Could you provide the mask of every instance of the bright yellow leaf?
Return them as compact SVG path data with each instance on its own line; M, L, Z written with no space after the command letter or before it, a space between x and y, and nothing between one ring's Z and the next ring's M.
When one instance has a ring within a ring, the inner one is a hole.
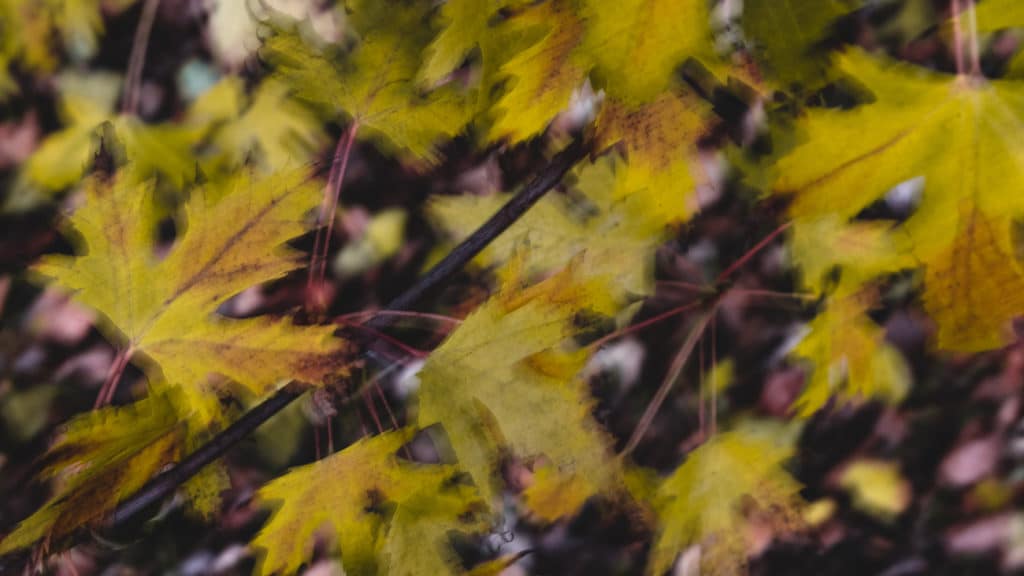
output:
M61 85L63 89L59 110L64 127L46 138L24 164L23 175L31 183L48 190L57 191L67 188L82 179L99 145L100 125L109 121L117 136L123 143L128 164L127 171L135 181L145 181L158 174L179 188L195 174L196 167L192 149L205 132L204 126L165 124L147 124L133 116L113 113L118 84L117 80L102 76L83 81L72 77L63 78Z
M600 149L619 144L625 156L623 179L615 193L616 199L626 196L635 197L629 218L639 222L649 221L653 227L685 221L697 208L692 196L698 179L693 176L691 167L697 157L696 142L702 133L705 115L703 105L680 94L665 93L646 104L634 107L611 101L604 106L596 122Z
M312 154L323 147L326 141L320 122L307 110L289 97L287 87L271 78L263 81L249 98L244 94L244 84L240 78L232 76L226 78L209 90L195 102L190 111L188 120L195 125L215 122L210 139L218 154L226 160L228 170L246 165L259 167L268 174L281 169L295 168L304 165L312 159Z
M800 485L781 467L792 455L792 446L780 439L775 426L750 424L744 427L716 435L687 456L686 460L660 487L654 497L659 526L650 554L647 573L654 576L663 574L671 568L680 551L689 545L701 543L704 567L711 574L731 574L746 563L746 549L744 508L752 504L758 511L770 513L783 527L799 524Z
M502 290L468 317L427 360L419 375L421 383L417 419L421 428L440 423L461 466L470 474L488 502L494 503L498 488L498 466L503 452L550 467L550 473L560 475L572 489L571 499L578 504L600 490L612 489L616 474L608 438L591 415L593 401L578 374L586 357L582 352L567 352L562 349L580 328L573 321L583 309L606 314L616 311L602 282L579 280L571 267L530 288L518 289L516 273ZM582 481L590 490L585 497L578 492ZM513 260L513 269L522 263Z
M437 146L463 131L472 114L465 95L451 85L441 86L423 95L416 81L424 49L431 39L430 27L426 25L430 3L406 3L374 0L350 3L348 17L359 37L359 43L350 53L342 54L333 45L318 50L293 33L279 33L266 42L265 53L274 66L274 74L292 90L298 99L311 103L330 117L344 116L359 124L358 134L373 137L380 146L430 162L439 161Z
M319 384L332 375L344 372L348 360L347 343L332 337L332 327L298 327L285 320L268 318L230 319L216 316L216 309L232 296L249 287L278 278L302 265L298 254L281 244L305 231L303 217L317 202L318 186L299 171L257 181L240 175L218 189L195 190L171 252L160 260L156 254L152 191L117 180L109 185L94 178L86 182L87 201L68 220L80 239L79 256L47 256L34 269L73 294L77 300L101 312L107 321L100 326L109 338L133 350L133 356L152 376L161 374L173 385L182 386L195 406L203 405L202 396L214 391L206 377L214 373L228 377L258 396L289 379Z
M823 294L828 288L834 297L848 296L857 291L866 283L882 275L913 267L917 264L908 254L905 246L906 240L892 222L866 221L855 221L845 224L833 215L817 217L800 218L793 221L790 248L792 259L801 270L803 285L816 294ZM834 272L838 272L838 283L833 283L831 279Z
M699 59L711 68L718 60L710 28L710 3L705 0L586 0L581 3L580 16L586 23L583 48L595 64L595 74L601 87L611 96L628 104L636 105L654 100L676 84L677 70L689 56Z
M807 378L803 393L794 404L800 416L807 417L822 407L835 395L843 399L865 399L877 396L894 403L900 401L909 389L911 378L909 370L900 352L885 341L885 332L865 314L871 300L862 295L830 298L825 304L825 308L808 326L806 335L791 353L795 357L807 359L814 365Z
M920 206L901 228L915 262L927 269L924 299L939 325L939 347L949 350L971 352L998 347L1009 341L1008 320L1024 312L1015 290L991 281L994 265L1012 285L1020 275L1012 259L993 264L1000 254L1013 254L1011 232L1006 218L1024 214L1024 197L1018 185L1024 175L1024 139L1021 128L1024 111L1024 86L1018 82L947 76L849 51L838 59L839 68L874 91L875 101L850 110L812 110L798 123L806 140L778 163L777 190L795 194L792 212L797 218L834 217L845 222L901 182L923 175L925 184ZM986 249L970 257L975 241ZM970 332L961 332L968 317L973 324ZM961 280L957 283L947 281L951 276ZM985 268L980 276L973 271Z
M40 477L56 479L55 492L49 501L0 541L0 554L28 546L45 537L61 538L84 525L95 525L122 499L131 495L168 463L177 459L183 446L186 428L168 395L153 394L145 399L126 407L107 408L91 412L73 419L43 458L44 467Z
M667 236L675 212L686 204L682 198L670 206L658 202L670 202L661 188L630 189L627 185L632 168L611 154L578 168L576 187L582 196L549 194L486 248L477 261L486 266L495 266L507 261L522 247L526 249L524 257L530 271L543 273L561 269L576 257L581 259L577 269L583 276L613 276L616 284L627 294L638 295L652 293L654 286L654 251ZM438 196L430 200L428 211L434 221L457 241L466 237L511 198L511 194L488 195Z
M414 431L404 430L361 440L342 451L309 465L295 468L261 488L258 494L259 501L271 504L275 511L251 544L261 551L257 574L293 573L312 556L314 536L322 529L336 539L346 573L351 575L376 574L379 565L386 574L431 574L460 573L459 567L448 545L448 532L452 530L473 531L481 529L476 513L480 511L480 502L471 488L450 482L456 471L452 466L415 464L399 460L394 453L413 436Z
M500 73L510 85L494 106L497 118L489 133L491 141L507 138L514 143L528 139L544 131L553 118L567 107L574 91L581 87L589 69L588 63L576 49L583 31L583 24L570 9L567 2L556 1L537 5L512 18L506 25L525 34L539 34L540 38L530 46L509 59L501 66Z
M926 267L924 301L925 308L938 325L937 343L940 348L969 352L984 351L1000 347L1014 339L1011 321L1024 313L1024 272L1013 251L1011 220L1002 214L986 215L965 200L956 223L956 237L943 251L929 260Z

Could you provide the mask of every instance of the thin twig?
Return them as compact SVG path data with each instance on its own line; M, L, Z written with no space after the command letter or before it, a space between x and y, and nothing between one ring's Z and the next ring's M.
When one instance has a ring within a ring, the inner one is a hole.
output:
M109 404L112 400L118 383L133 352L133 348L129 346L123 349L119 349L115 355L103 384L98 393L92 409L96 409Z
M950 0L950 8L954 39L954 53L956 72L958 76L963 76L965 68L963 49L963 40L960 15L960 5L959 0Z
M790 228L793 223L787 222L776 229L728 267L718 276L717 281L721 282L733 274L738 269L744 265L757 254L774 240L778 236Z
M612 340L635 332L654 324L694 309L700 307L703 302L698 300L686 304L669 310L641 322L626 327L611 333L591 343L588 347L592 349L597 349Z
M358 121L353 121L338 141L333 155L328 179L318 217L313 251L308 273L307 288L307 297L312 297L314 290L320 288L324 281L331 237L332 238L336 212L353 145L359 126ZM314 305L319 308L324 304L316 301Z
M687 360L691 355L711 319L717 311L715 306L704 314L692 329L680 350L676 355L666 377L662 382L654 397L646 408L630 438L619 456L625 456L632 452L640 442L675 382L678 378Z
M143 6L138 24L136 29L130 54L124 82L124 89L122 99L122 113L129 115L135 115L138 111L142 74L151 33L155 20L160 0L147 0Z
M970 71L971 77L981 77L981 72L980 54L978 28L976 11L974 4L974 0L965 0L965 4L968 16L968 31L971 67Z

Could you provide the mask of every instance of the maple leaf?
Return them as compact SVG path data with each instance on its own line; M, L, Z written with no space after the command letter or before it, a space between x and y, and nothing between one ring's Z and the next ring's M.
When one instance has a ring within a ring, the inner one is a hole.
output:
M791 222L792 235L789 245L792 260L802 271L802 284L815 293L821 294L827 291L834 297L845 296L860 290L866 283L883 275L914 267L917 263L909 256L909 241L892 222L880 221L856 221L845 223L832 214L819 217L798 218ZM838 283L831 278L837 269L839 273Z
M180 413L168 394L152 394L147 398L126 407L104 408L77 417L67 424L63 432L44 457L41 477L58 479L54 495L43 506L0 541L0 554L28 546L42 538L60 538L85 525L95 525L122 499L134 493L165 465L178 457L183 446L186 429L179 417Z
M634 206L629 216L632 220L649 222L655 226L686 221L695 210L695 202L690 201L696 182L690 167L697 153L696 142L703 131L706 107L679 93L665 93L642 105L633 106L615 101L607 102L596 121L598 148L620 145L626 160L623 180L617 188L614 198L635 197Z
M599 85L613 97L629 105L637 105L653 100L676 84L676 69L689 57L697 58L713 70L720 60L714 48L710 25L710 4L704 0L586 0L581 3L580 16L587 23L583 43L584 49L593 60L595 67L594 73Z
M586 359L585 351L572 352L561 349L577 330L572 321L586 308L605 315L618 309L607 295L606 280L578 281L573 266L525 290L517 289L523 259L516 258L504 288L469 316L427 360L419 374L420 387L417 417L421 428L440 423L461 466L469 473L488 502L494 502L498 485L496 479L502 450L550 469L543 478L549 493L555 480L574 491L564 496L580 505L589 495L611 490L615 476L608 439L591 415L592 401L584 382L577 375ZM533 502L552 501L548 498L533 498ZM545 518L554 515L540 511Z
M513 143L528 139L544 131L551 120L569 104L573 92L581 86L589 70L589 62L576 48L583 32L583 24L566 2L552 2L537 5L510 19L506 24L507 29L526 35L539 34L539 39L504 62L498 73L507 78L510 85L493 107L493 113L498 116L488 134L491 140L509 139Z
M907 65L893 63L852 50L838 57L839 68L872 90L876 100L849 111L812 109L798 122L805 140L777 163L780 176L774 188L795 196L791 211L796 218L832 214L846 221L901 182L923 175L925 183L921 204L901 228L916 259L926 267L925 300L939 327L939 348L973 353L1007 343L1009 320L1024 312L1014 287L1024 282L1019 266L1009 257L1000 268L1002 285L988 281L999 255L1013 255L1011 229L1005 217L1024 213L1024 198L1013 188L1024 163L1024 144L1019 127L1024 105L1024 84L941 75ZM950 274L961 282L948 282ZM962 330L970 322L972 330Z
M74 294L76 299L102 313L107 320L99 326L107 336L130 350L134 359L147 358L141 365L152 375L162 374L171 384L181 386L194 404L201 407L203 395L214 389L206 379L211 373L225 376L259 396L286 379L315 383L345 370L348 356L346 342L332 337L333 327L297 327L288 321L265 317L230 319L216 316L217 307L241 290L279 277L301 266L298 254L280 245L305 231L303 217L317 201L317 185L299 171L259 180L241 174L215 188L194 192L174 246L162 260L155 255L155 222L152 191L138 189L118 179L109 186L94 178L86 181L86 202L68 221L80 238L79 256L46 256L34 269Z
M133 4L136 0L0 0L0 99L17 89L8 73L8 68L15 62L31 71L49 73L56 67L58 58L54 48L53 35L58 32L62 35L64 49L76 60L83 61L92 57L96 51L98 36L104 32L102 9L114 13L122 11Z
M794 405L801 418L809 416L822 407L835 395L845 398L865 398L877 396L896 403L903 398L910 385L910 372L900 352L885 341L885 332L865 314L871 300L863 295L850 295L844 297L834 296L827 301L824 310L809 324L807 333L792 352L793 356L809 360L813 365L803 392Z
M1013 0L986 0L978 4L972 3L976 16L977 29L981 32L988 32L1008 28L1019 28L1024 27L1024 6ZM970 17L962 15L962 18Z
M220 160L225 161L227 170L245 164L254 165L269 173L279 169L292 168L303 165L310 160L313 152L323 147L326 138L316 117L288 96L288 87L271 78L263 81L248 98L245 93L244 82L238 77L228 76L199 97L189 111L187 122L197 126L214 124L210 138Z
M379 145L433 163L439 160L436 148L441 142L460 133L470 119L471 113L465 95L449 84L424 94L419 90L416 80L423 51L431 38L429 27L423 25L430 4L368 1L349 2L349 18L359 36L359 44L349 54L339 54L332 45L322 50L310 45L294 33L280 33L269 39L264 48L265 55L274 66L274 74L291 88L298 99L309 102L330 117L345 115L359 125L359 133L373 137Z
M791 442L784 440L777 427L762 423L751 423L737 429L716 435L688 455L684 463L668 478L664 480L653 496L659 527L649 558L647 572L650 576L663 574L671 567L680 551L689 545L703 541L702 561L712 574L736 573L745 564L746 554L743 508L753 504L757 510L770 513L778 524L788 526L798 523L799 485L782 467L792 454Z
M550 194L541 199L530 211L487 247L476 261L486 266L496 266L511 260L523 246L527 248L523 256L530 272L544 273L562 269L577 257L577 273L585 277L611 275L626 294L647 294L653 291L653 252L666 235L666 223L659 220L672 214L673 210L656 211L646 196L622 194L628 168L622 160L610 155L578 169L576 187L583 196ZM510 198L511 194L487 195L438 196L430 200L428 211L434 221L456 240L464 239Z
M337 540L346 574L373 574L377 565L388 568L381 573L396 574L424 573L437 574L460 572L454 553L447 548L449 530L473 531L485 528L476 518L480 503L471 487L451 483L456 470L453 466L416 464L399 460L394 453L416 433L407 429L363 439L341 451L315 463L293 469L259 489L258 499L275 507L275 511L251 544L261 550L257 573L293 573L311 556L315 533L326 526ZM381 509L388 506L396 507L390 517Z
M148 179L159 173L179 188L196 171L191 148L201 137L205 131L204 127L164 124L150 125L133 116L113 113L119 81L113 76L99 75L85 79L68 76L61 79L62 93L58 108L65 127L48 136L24 164L23 175L29 182L49 190L62 190L79 181L95 154L99 126L108 121L123 143L132 176L137 182Z
M514 0L446 0L438 13L442 29L427 47L424 61L419 74L422 83L429 85L440 83L449 74L462 64L472 50L488 45L488 36L494 32L488 23L493 16Z
M819 44L826 35L828 27L861 4L861 0L744 0L742 11L742 24L744 35L750 39L754 46L754 53L770 72L772 76L787 85L801 86L805 89L819 86L828 80L828 59L815 53L821 51Z

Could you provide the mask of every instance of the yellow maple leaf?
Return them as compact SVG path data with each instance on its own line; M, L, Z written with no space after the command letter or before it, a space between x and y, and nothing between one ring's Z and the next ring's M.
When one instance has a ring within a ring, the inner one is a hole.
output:
M24 164L22 174L27 181L46 190L58 191L73 185L82 178L98 147L99 127L108 121L123 144L127 161L131 163L128 172L134 180L141 181L160 175L179 188L196 172L192 149L205 132L204 126L164 124L147 124L136 117L113 113L119 80L102 74L86 79L68 76L61 79L62 94L59 104L59 111L64 127L46 137Z
M564 485L573 487L572 500L579 504L598 491L611 491L616 474L608 438L591 415L592 402L585 384L577 377L586 356L581 352L571 352L561 349L578 329L572 321L582 309L606 314L616 311L615 303L607 296L606 280L578 280L572 267L524 290L518 289L518 273L512 272L504 289L481 306L429 357L418 375L421 383L417 416L421 428L440 423L461 466L471 475L487 501L493 503L498 489L497 472L502 452L549 467L547 481L556 476L570 480ZM575 490L586 486L589 492L582 496ZM521 260L513 260L512 267L522 266Z
M429 4L386 1L349 2L348 17L359 37L358 45L350 52L342 55L334 45L322 49L312 46L294 33L279 33L266 42L264 53L274 66L274 75L285 83L299 99L310 103L332 118L345 116L358 124L360 134L372 137L384 148L430 162L438 162L437 145L461 132L470 119L471 113L464 94L451 85L441 86L424 95L416 81L424 49L431 39L429 26L423 25L428 16Z
M826 302L824 310L809 324L806 335L794 349L791 355L809 360L813 364L802 394L794 404L800 416L809 416L822 407L834 396L864 399L877 396L896 403L903 398L910 385L910 372L900 352L885 341L885 332L865 314L871 300L861 294L842 297L832 297Z
M925 308L938 325L937 342L940 348L969 352L978 352L1000 347L1014 338L1011 321L1024 313L1024 271L1015 256L1011 229L1014 223L1004 214L986 215L968 200L958 209L959 220L945 224L955 228L956 236L942 251L929 259L926 264L924 302ZM936 235L945 236L945 231L937 231Z
M122 499L134 493L166 464L177 459L183 446L186 429L179 417L179 412L167 394L154 394L128 407L105 408L77 417L67 424L62 434L43 458L42 478L57 478L56 491L49 501L0 541L0 554L27 546L44 537L60 538L85 525L94 525Z
M1024 5L1013 0L987 0L979 3L971 3L971 7L975 12L978 32L988 32L1008 28L1019 28L1024 27ZM960 19L968 19L969 15L962 14Z
M447 0L442 6L439 13L442 29L427 47L424 62L419 72L422 83L432 85L440 82L463 62L474 49L487 45L488 35L494 32L488 23L496 14L514 0Z
M150 375L162 375L172 384L182 387L195 406L204 406L203 396L211 390L207 375L224 375L259 396L286 379L317 383L334 374L344 372L348 359L346 342L332 337L332 327L299 327L286 320L270 318L228 319L215 315L218 306L245 288L280 277L302 265L297 254L281 244L305 231L303 216L316 204L317 184L307 180L305 172L293 172L259 180L241 174L217 188L194 192L173 248L160 260L154 250L155 227L152 191L127 184L119 179L109 185L94 178L86 182L86 203L70 217L69 223L80 238L79 256L47 256L33 269L75 294L75 298L106 316L100 327L109 338L125 347ZM217 414L205 413L206 420L214 420Z
M642 105L632 106L612 100L604 106L596 121L598 148L620 145L625 157L623 179L615 193L616 199L626 196L636 197L630 218L638 221L645 220L654 221L655 226L681 222L688 219L697 208L692 198L697 179L692 174L691 166L696 156L696 141L702 133L705 114L704 107L693 99L677 93L664 93Z
M655 190L648 196L645 190L632 195L624 193L629 169L621 159L608 155L578 169L576 187L583 197L554 194L547 195L523 217L487 247L477 261L486 266L496 266L508 261L522 248L526 248L523 256L530 272L544 273L562 269L574 259L579 259L577 270L582 276L612 276L625 293L636 295L652 293L654 285L654 251L667 235L667 218L672 216L673 210L658 211L652 206ZM430 200L428 211L434 221L457 241L465 238L510 199L511 193L487 196L438 196Z
M827 290L835 297L847 296L861 289L864 284L882 275L913 267L917 264L908 253L907 240L891 222L867 221L856 221L844 223L832 214L819 217L798 218L792 221L792 233L789 247L792 259L801 268L803 285L815 293L822 294ZM839 272L838 283L833 283L830 279L834 270Z
M781 467L792 455L792 447L776 427L761 422L716 435L688 455L686 460L657 490L653 497L659 525L648 563L647 574L660 576L670 569L681 549L693 544L702 543L702 573L707 570L709 574L734 574L746 563L746 542L743 529L745 522L744 508L752 504L758 510L769 514L781 526L791 526L799 522L799 484Z
M294 573L311 555L316 533L326 526L337 541L344 569L349 574L374 574L378 565L388 574L441 574L462 572L448 544L448 531L474 531L486 527L477 519L480 503L471 487L450 482L457 469L451 466L415 464L399 460L394 453L416 433L407 429L361 440L341 451L315 463L295 468L264 486L257 494L260 501L271 504L275 511L251 544L261 550L257 574ZM395 507L392 514L383 513L383 507Z
M580 16L586 23L583 48L595 64L594 73L599 85L613 97L631 106L652 101L676 84L676 69L689 57L700 59L712 69L718 61L710 28L710 4L704 0L586 0L581 3Z
M488 135L492 141L507 138L514 142L526 140L542 132L556 115L567 107L574 91L581 86L589 70L589 61L576 49L583 31L583 24L566 2L549 2L535 6L510 19L506 26L522 34L540 36L535 42L510 58L502 64L499 74L507 78L510 85L493 107L497 117Z
M1024 110L1024 86L1018 82L942 75L850 50L837 58L839 68L872 90L876 100L851 110L811 110L799 123L805 140L777 163L780 176L774 188L795 195L792 212L797 218L830 215L847 221L899 183L923 175L925 183L921 204L901 228L914 258L926 268L925 300L939 327L939 348L968 352L993 348L1008 341L1007 321L1024 311L1013 290L989 282L994 260L1001 254L1013 254L1010 227L1004 218L1024 214L1024 196L1016 191L1024 160L1024 143L1019 128ZM1006 280L1015 286L1021 274L1011 258L1005 262ZM984 253L965 259L977 238L987 247ZM943 280L939 272L960 278L960 285ZM975 324L970 332L961 331L968 316ZM978 291L963 299L972 288L966 284L978 283ZM978 276L979 265L986 267Z
M281 169L294 168L306 164L327 141L317 117L289 97L287 87L272 78L264 80L249 97L245 93L244 83L239 77L229 76L203 94L190 108L187 121L194 125L214 124L209 139L216 150L217 163L224 161L227 171L245 164L258 167L268 173Z

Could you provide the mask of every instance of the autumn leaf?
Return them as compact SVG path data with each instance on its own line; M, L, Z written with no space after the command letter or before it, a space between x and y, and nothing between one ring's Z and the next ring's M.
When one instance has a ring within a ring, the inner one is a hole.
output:
M815 317L807 327L807 333L791 353L795 357L807 359L812 365L803 392L794 405L800 417L810 416L834 397L845 399L880 397L894 403L900 401L909 389L911 378L908 366L898 350L886 342L884 330L873 322L866 314L871 299L861 293L845 296L834 296L826 301L824 310Z
M697 208L692 196L699 178L694 176L692 167L697 154L696 142L703 133L706 114L705 106L680 93L666 93L645 104L633 106L614 101L607 102L596 121L598 147L603 149L613 146L619 146L625 157L623 178L614 195L615 200L630 196L634 206L627 217L638 222L648 222L648 226L662 226L687 220Z
M632 106L652 101L675 85L677 68L689 57L697 58L714 70L720 58L715 51L710 25L710 4L704 0L586 0L581 3L580 16L586 23L583 48L595 64L594 73L599 85L612 97Z
M80 239L77 256L47 256L34 269L74 295L77 300L104 314L106 321L100 326L109 339L130 350L133 358L153 377L161 374L173 385L182 386L193 405L203 406L203 397L217 389L207 378L211 373L227 377L259 396L287 379L319 384L332 375L344 372L348 359L348 344L332 337L332 327L299 327L286 320L265 317L230 319L215 315L220 305L243 289L280 277L302 265L297 253L280 245L305 231L303 217L317 202L318 189L301 171L259 180L240 175L217 187L194 191L179 227L180 234L166 256L158 259L152 191L138 188L118 179L109 185L95 178L86 182L86 202L68 220ZM205 413L205 420L215 420L217 413Z
M134 181L142 181L160 175L179 188L195 173L195 162L192 155L192 147L203 135L206 127L174 124L147 124L134 116L113 113L119 81L112 77L99 75L86 80L69 76L62 78L61 86L63 90L59 110L64 127L48 136L23 165L23 175L26 180L47 190L56 191L66 189L83 178L98 146L99 127L108 121L123 144L130 167L128 173Z
M0 541L0 554L28 546L45 537L59 539L85 525L95 525L122 499L134 493L165 465L179 457L185 438L186 428L179 418L180 413L168 394L157 393L126 407L105 408L77 417L66 425L62 433L43 458L44 468L39 478L55 479L55 491L50 500Z
M650 294L654 288L653 252L668 234L667 222L662 219L670 216L678 206L686 206L681 198L669 205L671 199L664 197L663 212L651 205L663 190L649 189L634 195L625 194L628 166L611 154L576 170L578 195L549 194L489 246L477 260L481 265L495 267L509 261L523 247L527 248L523 257L530 272L544 273L560 270L578 257L577 272L583 276L612 276L624 295ZM456 240L464 239L510 198L512 194L497 194L489 196L439 196L431 199L428 212L437 224Z
M500 74L507 78L510 86L493 106L497 118L489 133L491 141L507 138L512 142L523 141L543 132L553 118L567 107L573 92L581 86L589 70L589 63L576 49L583 31L583 24L566 2L552 2L536 5L511 19L507 25L525 34L535 31L541 38L501 65Z
M778 162L776 190L795 196L791 211L796 218L832 215L843 220L851 218L894 186L915 177L924 176L925 186L921 203L900 230L906 234L911 255L926 268L925 300L939 327L939 347L947 350L971 352L997 347L1009 341L1008 320L1024 312L1012 289L1021 276L1015 262L1006 261L1002 289L986 279L997 254L1013 254L1011 232L1005 217L1024 213L1024 197L1015 190L1024 161L1024 144L1018 128L1024 105L1024 86L1016 82L947 76L875 58L853 49L837 58L838 67L874 92L875 100L851 110L811 110L798 122L805 141ZM967 258L975 241L986 248L983 253ZM950 275L963 278L972 278L966 285L945 281ZM989 264L981 277L976 275L981 257ZM975 324L970 332L961 331L968 317Z
M452 85L442 86L423 94L416 83L423 51L431 39L430 30L424 23L428 17L429 3L413 3L360 1L349 3L349 19L359 37L358 45L345 55L334 46L319 48L310 45L295 33L279 33L267 41L263 54L274 65L274 75L292 89L296 97L311 104L331 118L345 117L358 124L360 134L371 137L384 148L433 163L439 160L437 148L442 142L460 133L472 116L464 94Z
M267 173L282 169L293 169L308 163L314 152L322 148L326 139L319 122L314 115L289 97L287 87L272 79L264 80L249 97L245 94L244 83L238 77L227 77L198 98L189 111L187 122L198 126L214 124L209 138L219 161L223 160L228 170L244 165L257 166Z
M846 223L831 215L818 217L799 218L792 221L791 227L792 233L789 247L792 260L801 269L802 285L816 294L828 293L835 297L846 296L859 291L870 281L905 268L914 268L917 263L909 254L908 238L890 221L854 221Z
M574 489L563 497L580 505L589 496L612 488L616 473L611 463L609 440L591 415L592 399L578 374L586 357L583 351L574 352L563 348L579 328L572 323L582 309L607 314L617 310L600 280L579 280L572 266L538 284L520 290L518 273L512 272L502 290L468 317L427 360L419 374L420 388L417 416L419 427L441 424L460 465L469 473L487 501L493 503L499 488L498 473L502 453L506 451L515 457L551 468L542 479ZM514 259L512 267L521 266L521 259Z
M925 291L923 297L925 308L938 324L937 344L940 348L971 352L984 351L1000 347L1015 338L1011 324L1014 318L1024 314L1024 272L1019 261L1014 256L1011 230L1014 223L1003 214L986 215L969 201L963 201L957 221L945 224L956 228L956 236L942 252L929 259L925 273Z
M427 47L423 65L419 73L421 82L429 86L442 82L448 75L461 65L473 50L487 45L489 38L495 31L489 24L494 15L514 0L446 0L438 11L441 30Z
M659 524L648 562L647 574L660 576L670 569L680 551L692 544L702 543L702 573L721 574L737 573L746 563L745 517L743 509L752 506L758 511L768 513L776 523L786 528L799 523L800 485L781 467L792 455L792 448L776 426L763 423L753 423L716 435L688 455L684 463L662 483L653 497Z
M453 466L416 464L399 460L394 453L414 435L415 431L407 429L360 440L342 451L314 463L294 469L264 486L258 493L259 500L272 506L275 511L251 544L261 551L257 574L294 573L312 554L315 534L324 527L337 540L345 573L354 575L379 573L374 569L379 565L388 574L441 574L462 572L448 544L448 531L475 531L483 528L475 518L481 504L472 488L451 482L456 470ZM393 507L393 513L384 512L387 507Z
M1024 5L1013 0L985 0L979 3L972 3L976 15L977 29L981 32L988 32L1008 28L1019 28L1024 27ZM961 15L965 20L970 15Z
M860 0L745 0L742 9L742 25L744 34L753 44L753 52L770 73L785 88L795 85L804 89L819 87L829 79L829 63L820 44L827 34L828 28L840 18L861 5Z

